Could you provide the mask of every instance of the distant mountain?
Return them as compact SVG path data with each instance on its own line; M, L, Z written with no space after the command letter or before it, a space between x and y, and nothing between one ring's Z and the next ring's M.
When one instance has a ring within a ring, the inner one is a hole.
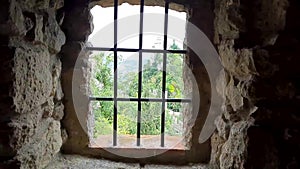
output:
M128 75L126 74L133 72L138 73L138 70L139 58L138 54L134 54L136 55L128 56L123 56L121 57L126 58L118 65L118 69L120 76L120 78L126 77L123 77ZM142 65L144 66L146 64L150 61L150 62L154 60L155 54L151 53L144 53L142 57Z

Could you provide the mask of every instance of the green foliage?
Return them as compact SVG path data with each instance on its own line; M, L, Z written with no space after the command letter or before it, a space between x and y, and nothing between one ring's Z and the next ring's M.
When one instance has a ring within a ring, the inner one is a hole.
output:
M93 65L92 77L90 84L92 96L109 97L113 97L113 56L100 53L91 57L91 61ZM163 58L162 54L156 54L143 65L142 82L142 97L162 98L162 66ZM166 86L168 98L179 98L183 97L183 81L182 77L183 65L183 56L179 54L168 54L167 57ZM141 135L155 135L160 134L161 128L161 114L162 104L154 102L142 102L141 125ZM99 135L112 134L113 112L113 101L101 101L93 103L93 107L95 118L95 123L94 136L98 137ZM137 130L136 124L137 118L137 102L118 102L118 134L136 134ZM166 134L173 135L180 135L182 127L182 115L175 115L171 112L180 112L181 108L181 104L175 103L168 103L167 106L165 122L165 127ZM125 76L121 76L118 82L118 95L122 95L125 94L130 97L138 97L138 73L134 72L128 72ZM174 43L170 47L175 50L180 48ZM122 56L119 60L123 61Z
M96 138L100 135L103 135L112 134L111 121L108 119L104 117L99 117L95 119L94 137Z
M161 117L160 119L161 113L161 103L145 102L143 104L142 102L142 107L141 122L142 120L141 129L141 134L144 135L155 135L160 134L160 129Z
M98 96L112 96L113 90L113 56L111 55L104 56L104 53L99 53L101 54L91 56L91 61L93 65L93 69L91 81L90 86L91 84L91 91L93 95Z
M118 133L121 134L135 134L136 132L136 124L135 120L137 119L133 119L123 114L119 114L118 117Z
M121 134L135 134L136 132L137 111L137 103L129 102L118 102L118 133Z

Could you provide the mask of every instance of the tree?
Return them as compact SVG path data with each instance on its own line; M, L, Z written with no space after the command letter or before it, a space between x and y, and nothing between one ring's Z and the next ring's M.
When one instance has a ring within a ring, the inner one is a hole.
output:
M90 85L92 94L94 96L110 97L113 96L113 56L100 53L91 57L93 65L93 71ZM160 98L162 94L162 69L163 59L162 54L155 54L143 65L142 80L143 80L142 89L142 96L147 98L151 97ZM171 53L167 55L166 83L167 95L168 98L182 98L183 84L182 74L183 68L183 60L182 55ZM143 102L142 105L141 121L142 119L141 130L141 135L155 135L160 134L161 112L161 103L151 102ZM113 116L113 102L105 101L102 101L93 103L93 108L95 116L95 137L104 134L111 134L112 130ZM118 134L136 134L137 107L137 103L129 102L118 102ZM118 92L128 94L129 97L138 97L138 73L134 72L127 72L126 75L123 75L118 83ZM167 105L165 126L166 128L167 134L174 135L180 134L176 128L177 123L174 122L183 117L172 116L169 112L179 112L181 108L181 105L177 103L168 103ZM181 49L173 42L171 49L176 50ZM122 56L118 56L122 59Z
M92 70L92 75L90 83L91 95L96 96L112 96L113 94L113 71L112 67L113 63L113 56L109 55L105 55L104 53L99 53L101 54L93 55L91 56ZM110 124L112 123L113 119L112 113L113 111L113 103L111 102L101 101L99 102L92 102L92 108L94 112L95 118L95 122L94 137L96 137L103 134L110 134L112 130L111 129Z

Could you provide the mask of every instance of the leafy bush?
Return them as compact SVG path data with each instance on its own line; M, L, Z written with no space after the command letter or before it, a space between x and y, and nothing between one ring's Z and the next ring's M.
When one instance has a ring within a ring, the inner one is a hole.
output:
M90 82L91 94L92 96L113 97L113 56L101 53L91 56L91 62L93 66L92 77ZM162 63L162 54L153 55L153 60L148 60L143 66L143 70L142 77L143 81L142 92L142 97L151 97L160 98L162 95L162 73L161 69ZM181 54L168 54L167 59L166 83L167 95L168 98L181 98L183 95L183 81L182 77L183 65L183 59ZM146 102L142 102L141 123L141 135L156 135L160 134L161 120L161 103ZM95 117L95 123L94 136L97 137L100 135L112 134L113 118L113 101L101 101L92 104ZM137 103L129 102L118 102L118 134L136 134L137 130ZM180 112L181 108L181 104L175 103L168 103L166 109L165 128L166 134L173 135L181 135L182 129L182 115L174 115L174 112ZM128 72L124 75L120 75L118 81L118 95L123 93L128 94L129 97L138 97L138 73L132 72ZM175 42L171 47L174 49L179 49ZM119 57L123 60L121 55Z

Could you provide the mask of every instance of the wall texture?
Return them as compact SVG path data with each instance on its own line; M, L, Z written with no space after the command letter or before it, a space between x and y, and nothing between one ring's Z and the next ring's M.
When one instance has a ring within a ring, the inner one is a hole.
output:
M57 54L65 42L65 36L60 27L62 18L57 15L57 10L63 6L64 1L53 1L45 0L41 1L29 0L23 1L11 0L4 2L1 6L0 32L1 38L1 64L1 72L4 76L1 80L1 126L0 153L2 157L12 157L14 165L24 168L41 168L45 167L56 153L60 151L62 143L60 119L62 119L64 106L61 101L63 96L60 80L61 68L61 62Z
M217 130L212 139L212 155L211 163L221 168L299 168L299 125L299 109L297 105L299 102L299 66L295 65L299 62L299 33L295 30L299 30L299 24L293 20L299 16L299 2L292 0L271 0L237 1L215 0L215 43L219 51L221 59L226 71L224 78L225 84L219 88L225 100L223 114L216 119Z
M64 7L65 17L62 28L66 35L67 39L66 43L63 47L61 52L63 64L62 76L63 88L65 95L64 99L65 109L65 116L63 120L63 125L68 132L68 138L63 147L63 152L74 153L78 153L82 152L83 148L87 148L89 143L89 137L88 133L91 132L93 127L88 127L88 121L93 123L93 119L89 120L87 119L91 117L89 113L89 87L88 87L90 72L91 71L88 59L89 54L83 50L86 44L87 39L93 28L92 21L92 17L89 10L88 1L80 1L67 0Z
M299 168L300 136L299 132L300 75L299 58L300 48L300 24L297 20L300 16L300 3L296 0L219 0L211 1L173 0L190 8L190 20L200 27L213 42L220 55L225 71L217 88L224 101L221 114L215 121L217 129L211 139L211 157L210 162L212 167L224 169L234 168L238 169L247 168L251 169L262 168L284 168L293 169ZM0 166L8 165L19 168L44 168L60 150L64 141L63 152L78 153L88 144L88 127L82 127L74 110L72 98L72 86L73 71L81 74L83 86L75 86L84 93L79 97L87 99L89 89L84 85L88 80L89 66L86 55L82 50L92 29L88 0L2 0L0 8L0 47L1 55L0 59L2 76L0 80L0 112L1 116L0 125L0 160L6 162ZM201 79L205 73L202 65L195 60L189 60L197 63L193 70ZM196 143L199 133L197 127L190 130L195 130L191 136ZM196 147L190 155L196 160L197 151L201 151L201 147ZM208 95L205 85L200 86L201 90ZM82 119L89 119L89 114L82 114ZM81 112L87 112L89 107L82 107ZM74 66L77 59L80 66ZM196 124L201 127L201 123Z

